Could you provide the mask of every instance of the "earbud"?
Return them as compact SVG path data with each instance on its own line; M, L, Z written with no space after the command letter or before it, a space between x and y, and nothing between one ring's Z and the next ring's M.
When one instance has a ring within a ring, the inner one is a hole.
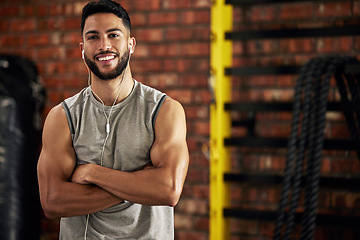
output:
M82 50L82 59L84 59L84 50Z

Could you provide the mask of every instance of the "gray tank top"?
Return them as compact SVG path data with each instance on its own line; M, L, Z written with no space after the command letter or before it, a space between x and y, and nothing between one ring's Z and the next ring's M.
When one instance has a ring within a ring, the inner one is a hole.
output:
M124 100L114 106L110 118L111 130L105 146L103 161L103 166L114 169L130 172L138 170L150 162L150 150L155 138L154 131L154 124L159 110L167 95L134 80L134 86L129 96ZM142 239L167 240L174 239L174 221L173 208L166 206L148 206L127 201L90 215L87 232L87 240L104 240L117 239L138 240ZM106 118L103 111L103 105L96 100L88 87L72 97L65 100L62 104L66 112L78 164L92 163L100 165L100 157L104 141L106 137ZM86 216L78 216L60 219L60 240L73 240L84 239L86 224ZM111 106L105 106L105 110L108 116Z

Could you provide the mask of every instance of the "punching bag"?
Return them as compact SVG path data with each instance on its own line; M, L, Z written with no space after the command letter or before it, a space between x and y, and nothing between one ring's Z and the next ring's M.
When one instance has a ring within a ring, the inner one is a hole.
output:
M45 92L44 87L40 84L38 72L35 64L27 59L18 56L0 55L0 217L0 239L7 240L40 239L40 204L37 180L36 169L41 140L41 115L45 102Z

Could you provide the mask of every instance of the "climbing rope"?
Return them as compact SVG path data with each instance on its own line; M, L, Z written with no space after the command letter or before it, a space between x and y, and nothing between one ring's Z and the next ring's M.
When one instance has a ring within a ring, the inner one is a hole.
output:
M313 238L317 211L317 204L323 144L324 140L324 132L326 123L327 99L329 91L331 78L334 76L338 87L342 103L348 103L352 102L348 98L349 95L354 102L360 103L359 98L360 87L359 76L351 74L344 74L344 64L355 63L359 62L354 58L342 57L322 57L312 59L303 66L300 72L297 83L294 90L294 99L292 125L287 148L288 150L282 189L282 195L279 203L275 225L274 236L274 240L286 240L290 239L294 225L294 218L298 203L301 190L301 180L304 173L304 162L305 164L305 208L302 220L301 236L300 240L309 240ZM360 113L344 111L345 117L349 130L352 139L359 139L359 133ZM360 151L357 151L358 158L360 159Z

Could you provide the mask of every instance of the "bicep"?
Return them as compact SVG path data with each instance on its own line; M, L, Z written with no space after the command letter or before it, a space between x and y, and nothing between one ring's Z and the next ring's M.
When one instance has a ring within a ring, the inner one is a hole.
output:
M43 145L38 164L38 171L40 186L42 181L50 183L51 180L54 184L58 181L67 181L70 177L75 166L75 154L72 145L71 137L65 113L62 107L59 105L50 111L45 122L43 132Z
M188 152L186 140L186 125L185 114L183 109L181 105L177 102L169 98L167 98L161 108L155 123L155 141L153 146L151 150L151 160L155 168L156 167L165 167L176 168L180 167L187 170L188 160Z

